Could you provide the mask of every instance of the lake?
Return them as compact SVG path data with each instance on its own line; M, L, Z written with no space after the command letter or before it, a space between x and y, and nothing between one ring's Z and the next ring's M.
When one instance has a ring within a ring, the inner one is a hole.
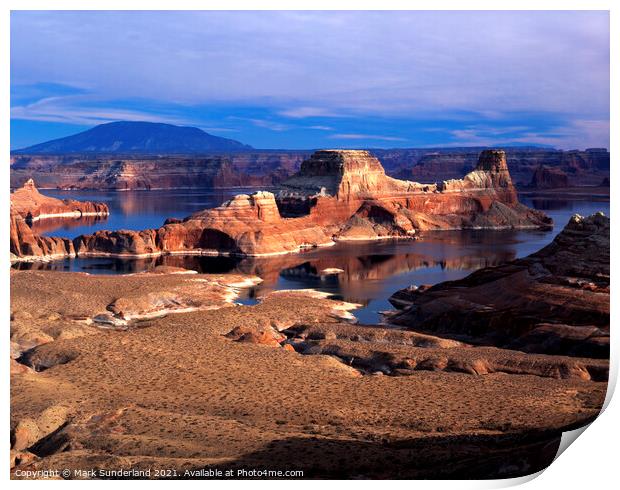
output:
M430 284L462 278L478 268L496 265L533 253L549 243L575 213L586 215L601 211L609 216L610 202L582 196L568 198L521 196L521 202L533 208L543 210L554 219L554 230L492 231L451 231L424 233L422 240L357 243L339 243L332 247L316 249L294 254L264 258L248 258L173 256L131 260L108 258L68 259L44 263L17 263L14 267L67 271L81 271L96 274L124 274L148 270L158 265L179 266L205 273L239 272L258 275L265 280L261 285L245 293L240 302L247 304L255 303L258 296L272 290L313 288L361 305L353 314L363 323L381 322L381 311L392 309L387 298L396 291L412 284ZM160 227L168 217L181 218L201 209L216 206L233 195L255 189L238 189L221 190L175 190L116 192L42 190L44 194L55 197L100 201L108 204L111 214L107 219L73 220L42 220L34 225L38 233L72 238L81 234L103 229L139 229ZM341 273L334 273L328 269L341 269Z

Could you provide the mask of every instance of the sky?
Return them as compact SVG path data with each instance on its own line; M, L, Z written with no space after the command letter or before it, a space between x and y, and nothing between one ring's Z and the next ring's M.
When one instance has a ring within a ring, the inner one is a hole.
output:
M206 11L89 11L13 11L11 15L11 148L15 149L79 132L101 123L122 120L151 121L198 127L209 133L266 149L377 148L456 146L547 145L564 149L609 147L609 14L604 11L408 11L404 12L308 11L244 12Z

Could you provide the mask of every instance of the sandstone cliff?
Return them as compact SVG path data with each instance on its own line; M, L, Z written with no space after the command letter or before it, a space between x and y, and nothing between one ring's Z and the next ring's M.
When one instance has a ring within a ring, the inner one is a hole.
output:
M414 329L496 346L533 352L603 358L609 355L610 220L600 213L586 218L575 215L553 242L534 254L499 266L479 270L461 280L442 283L429 288L411 288L400 291L391 298L393 305L404 309L390 318L392 323Z
M256 256L293 252L304 248L331 245L336 240L365 240L414 236L418 230L481 228L526 228L550 226L551 220L542 213L528 208L519 203L511 181L503 151L487 151L482 153L478 167L462 179L427 185L394 179L387 176L379 161L365 151L326 150L317 152L302 164L300 173L285 182L277 196L268 192L258 192L251 195L239 195L218 207L199 212L182 220L169 220L161 228L139 231L101 231L94 234L77 237L74 241L75 252L81 256L113 255L118 256L151 256L165 254L220 254Z
M565 188L569 186L569 182L568 175L560 169L551 168L541 165L534 171L529 187L533 189L548 189Z
M541 165L565 173L571 186L597 185L604 177L609 176L610 166L610 153L605 149L588 149L584 151L573 150L567 151L532 147L534 148L510 148L506 150L507 159L515 186L526 187L531 183L533 175ZM374 150L379 158L388 158L390 174L400 178L411 179L421 182L431 182L456 178L474 169L480 152L483 148L457 148L453 149L432 149L425 152L409 150Z
M34 233L21 214L16 211L11 201L10 210L10 248L11 260L49 260L66 257L75 256L72 240L54 237L46 237L40 236Z
M34 178L42 187L68 189L139 190L187 188L263 187L277 184L297 171L302 160L308 156L309 152L244 152L201 156L180 156L90 155L12 155L11 160L11 186L18 187L30 178Z
M250 186L264 187L278 184L297 172L302 161L310 157L311 151L252 150L241 152L210 153L206 155L134 154L67 154L61 155L11 154L11 187L18 187L31 177L45 188L117 190L172 188L200 188ZM610 158L607 149L589 149L585 151L564 151L552 149L520 147L506 149L507 160L516 187L527 186L539 165L565 172L571 186L596 185L604 178L609 176ZM428 183L458 178L475 169L479 154L486 149L482 147L372 150L372 154L381 160L388 175L402 179Z
M22 187L14 191L11 195L11 199L12 209L26 220L30 222L42 219L56 217L106 216L110 213L107 205L103 203L84 201L69 200L69 199L62 200L43 195L37 189L33 180L31 179L24 183Z

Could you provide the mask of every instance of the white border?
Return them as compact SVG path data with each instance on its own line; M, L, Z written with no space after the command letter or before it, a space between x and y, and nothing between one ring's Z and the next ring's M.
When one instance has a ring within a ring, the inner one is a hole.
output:
M619 19L620 9L617 2L597 0L584 1L566 0L561 2L546 0L497 1L483 0L449 0L419 1L385 0L380 2L323 0L288 2L280 0L247 1L235 0L221 1L177 0L173 2L162 0L141 1L137 0L92 0L88 2L76 0L5 0L2 4L0 22L2 65L0 72L3 94L0 100L3 118L0 134L0 147L6 159L1 169L6 194L1 201L3 234L0 253L6 262L5 272L9 268L8 231L9 200L9 164L10 144L9 133L10 107L9 103L10 83L9 67L10 45L10 10L240 10L417 10L611 10L611 87L617 88L611 92L611 132L610 151L613 156L619 148L618 110L620 106L617 89L620 85L618 70L620 39ZM535 480L527 485L531 488L610 488L617 479L614 435L619 433L620 409L616 399L579 439L579 443L572 446ZM386 484L393 488L454 488L497 488L517 485L534 477L525 477L520 479L489 481L393 481ZM2 364L3 393L7 394L1 407L4 423L0 424L6 453L0 466L3 480L9 480L8 450L9 432L9 388L8 361ZM0 283L2 317L4 327L4 360L9 358L8 326L9 310L9 275L5 273ZM619 345L615 332L612 336L612 364L607 404L617 381ZM254 488L288 487L292 485L309 488L318 484L313 481L290 482L282 481L250 481ZM173 485L228 486L241 486L247 482L189 481ZM618 235L614 219L619 211L613 199L611 205L612 227L612 252ZM159 481L152 482L134 481L131 486L168 485L171 482ZM377 483L370 481L354 481L352 485L369 488ZM617 276L618 262L612 253L612 278ZM29 487L40 483L11 481L10 484ZM320 482L321 486L342 486L341 482ZM611 302L614 306L618 295L612 286ZM616 185L614 163L612 163L612 188ZM95 486L109 485L109 482L88 482ZM612 325L617 317L615 306L612 310ZM76 485L65 481L59 485ZM58 485L54 481L45 484Z

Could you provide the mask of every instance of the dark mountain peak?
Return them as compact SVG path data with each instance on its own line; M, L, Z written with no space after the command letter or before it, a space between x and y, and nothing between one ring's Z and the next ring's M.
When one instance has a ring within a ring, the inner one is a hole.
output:
M51 154L76 153L160 153L186 154L219 151L237 151L248 150L253 148L238 141L212 135L196 127L192 127L142 121L119 121L102 124L77 134L49 141L18 150L13 153L28 153Z

